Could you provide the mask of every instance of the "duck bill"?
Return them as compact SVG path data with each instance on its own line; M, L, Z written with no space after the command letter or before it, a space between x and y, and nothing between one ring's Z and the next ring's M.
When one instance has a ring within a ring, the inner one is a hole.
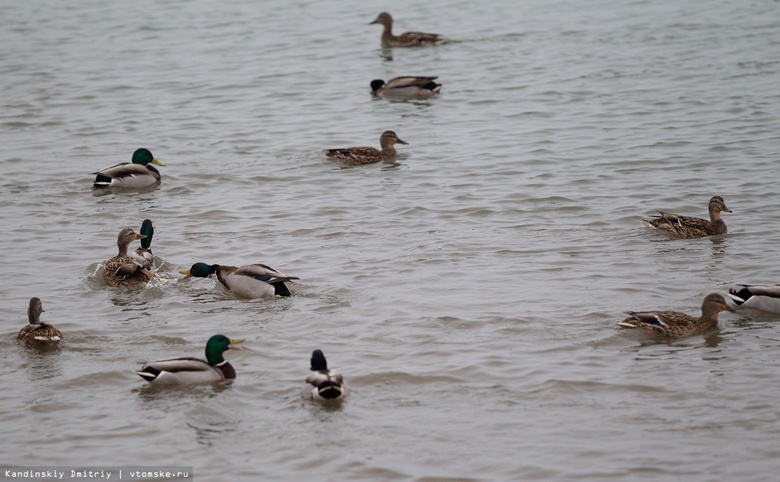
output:
M725 310L732 313L737 313L737 311L735 309L728 305L725 305Z
M246 340L242 339L230 339L228 349L237 350L244 350L244 347L237 345L242 342Z
M401 138L396 138L396 142L400 144L407 145L409 145L408 142L406 142L400 139Z
M147 236L142 234L136 234L136 235L135 239L138 240L146 239Z
M184 274L186 276L182 279L187 279L191 277L191 274L189 269L184 269L179 271L180 274Z
M165 166L165 164L164 163L160 161L155 158L153 158L151 162L153 164L155 164L161 166Z

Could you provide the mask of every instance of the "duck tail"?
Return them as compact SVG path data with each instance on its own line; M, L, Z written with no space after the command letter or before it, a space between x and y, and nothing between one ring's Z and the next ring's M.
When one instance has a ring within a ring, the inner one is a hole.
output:
M94 182L93 186L97 188L103 188L108 187L111 185L112 179L109 177L104 175L98 174Z

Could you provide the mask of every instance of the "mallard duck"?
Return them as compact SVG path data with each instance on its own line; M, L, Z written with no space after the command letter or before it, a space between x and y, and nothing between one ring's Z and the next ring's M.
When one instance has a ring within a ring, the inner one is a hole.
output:
M37 342L49 344L59 342L63 337L60 331L50 324L40 321L40 316L43 311L41 299L34 297L30 299L28 310L28 316L29 324L19 331L17 339L26 345L33 344Z
M96 178L94 182L94 187L98 188L115 187L137 189L151 186L161 181L161 174L157 169L149 164L155 164L161 166L165 165L155 158L149 150L144 148L140 148L135 151L132 158L132 163L119 163L95 172Z
M702 316L697 318L683 313L670 311L636 312L625 312L631 316L618 323L619 326L630 328L646 328L651 330L655 335L667 337L678 337L694 335L708 331L716 327L718 322L718 313L722 311L736 312L729 306L721 295L713 293L706 296L701 306Z
M378 17L368 25L376 24L380 24L384 27L381 39L382 45L386 47L417 47L431 45L439 45L447 43L447 39L437 34L424 33L420 32L407 32L397 36L392 34L393 17L387 12L381 12Z
M215 274L220 283L239 297L252 299L276 295L289 297L291 294L285 283L300 278L286 275L264 264L254 264L237 267L233 266L225 266L217 264L211 265L199 262L192 265L190 269L181 270L180 273L192 277L207 277L211 274Z
M373 80L370 84L372 94L379 97L431 97L437 95L440 91L442 84L434 82L437 76L423 77L425 76L403 76L394 78L386 83L380 79Z
M747 308L752 308L775 313L780 313L780 285L777 284L773 285L740 285L729 290L728 296L739 306Z
M230 339L223 335L214 335L208 341L205 348L206 360L190 357L173 358L148 362L143 365L140 371L136 371L137 374L152 384L189 384L212 383L235 379L236 373L232 365L223 358L223 354L227 349L244 350L239 344L244 340Z
M151 247L154 231L154 227L152 221L145 218L139 231L141 246L136 249L131 255L142 267L151 270L155 270L155 262Z
M306 385L301 393L304 398L320 401L340 401L347 395L347 388L343 380L343 376L336 371L328 368L326 358L321 350L314 350L311 357L311 362L310 373L306 379Z
M135 240L145 238L145 236L137 234L130 228L125 228L120 231L117 239L118 251L117 255L105 261L103 268L103 273L105 281L111 286L117 287L134 285L148 282L154 277L153 273L147 269L134 257L128 255L128 249L130 244Z
M395 132L389 130L382 133L380 139L381 151L372 147L357 147L334 149L326 149L326 156L335 159L339 159L351 165L358 165L369 164L388 160L396 156L397 152L393 145L397 143L407 145L408 143L398 138Z
M732 211L727 208L722 197L718 196L713 196L709 202L709 209L710 221L701 218L682 216L668 212L658 211L661 215L650 219L641 221L645 226L666 231L681 238L688 239L697 238L727 233L727 228L725 223L722 219L720 213L725 212L731 213Z

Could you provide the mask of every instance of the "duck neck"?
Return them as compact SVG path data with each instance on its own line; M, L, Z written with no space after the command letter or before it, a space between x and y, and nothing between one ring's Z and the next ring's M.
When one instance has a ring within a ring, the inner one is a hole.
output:
M118 243L118 256L122 257L127 256L129 245L130 244L126 244Z
M387 146L382 146L382 148L381 153L383 157L388 158L396 156L397 152L393 145L392 144Z
M710 209L709 211L711 222L715 223L718 222L722 222L721 212L717 209Z
M383 25L383 29L382 38L385 43L387 43L387 41L391 41L395 38L392 32L392 23L384 23Z
M28 310L28 320L30 325L39 324L40 324L40 318L41 312L34 307L29 307Z
M709 304L702 305L702 316L701 318L702 322L715 324L718 320L718 315L721 310L717 307Z

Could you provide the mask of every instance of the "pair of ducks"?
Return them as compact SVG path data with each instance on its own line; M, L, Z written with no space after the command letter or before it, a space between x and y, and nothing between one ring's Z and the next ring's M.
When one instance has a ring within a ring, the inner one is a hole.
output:
M683 313L666 311L654 312L627 312L630 316L617 324L620 326L630 328L644 328L657 335L667 337L687 336L702 333L714 328L718 321L718 313L725 311L734 312L721 295L713 293L706 296L701 306L702 316L697 318ZM640 221L647 227L664 231L675 237L690 239L726 233L727 229L720 212L731 212L726 206L722 197L716 195L710 199L708 207L711 220L693 217L683 216L659 210L659 215L651 219Z
M154 278L155 262L151 247L154 230L151 220L147 219L143 221L140 233L135 233L132 228L125 228L120 231L117 238L118 254L103 263L103 277L107 284L112 287L133 286L144 284ZM190 269L179 271L187 277L206 277L214 273L220 283L239 297L252 299L276 295L290 297L291 293L285 283L300 278L286 275L264 264L254 264L237 267L197 262ZM135 252L129 253L129 245L136 240L141 240L141 245Z
M236 370L222 355L228 350L244 350L239 344L244 340L230 339L223 335L214 335L208 341L205 349L206 359L186 357L172 358L147 362L136 373L153 385L185 385L222 382L236 378ZM305 380L306 384L302 391L302 397L319 401L342 401L347 393L347 387L341 374L335 370L328 368L327 361L322 351L318 349L313 351L310 361L310 372Z
M723 311L737 312L729 306L721 295L713 293L705 297L701 307L702 317L695 317L682 313L669 311L639 312L628 311L629 317L618 323L619 326L630 328L643 328L660 337L680 337L700 334L715 328L718 322L718 314ZM728 295L737 305L743 308L753 308L758 310L776 313L780 313L780 285L738 285L729 290Z
M710 330L716 326L718 313L722 311L735 312L726 303L724 298L718 294L710 294L705 297L701 308L702 316L698 318L675 312L627 312L631 316L620 322L620 326L632 328L646 328L658 335L671 337L695 335ZM713 196L708 202L709 220L693 217L684 216L659 210L659 216L641 221L645 226L664 231L675 237L686 239L692 239L727 233L727 227L721 216L722 212L732 213L721 196ZM780 313L780 285L739 285L729 290L728 295L738 306L772 312Z
M151 164L164 165L154 157L148 149L140 148L134 152L131 163L119 163L94 173L97 177L92 186L99 188L145 189L161 182L161 173ZM362 165L386 161L395 157L397 152L394 147L395 143L407 145L408 143L400 139L394 131L389 130L382 133L380 141L381 150L371 147L354 147L331 149L325 151L327 157L338 160L350 165ZM387 85L395 85L396 78Z

